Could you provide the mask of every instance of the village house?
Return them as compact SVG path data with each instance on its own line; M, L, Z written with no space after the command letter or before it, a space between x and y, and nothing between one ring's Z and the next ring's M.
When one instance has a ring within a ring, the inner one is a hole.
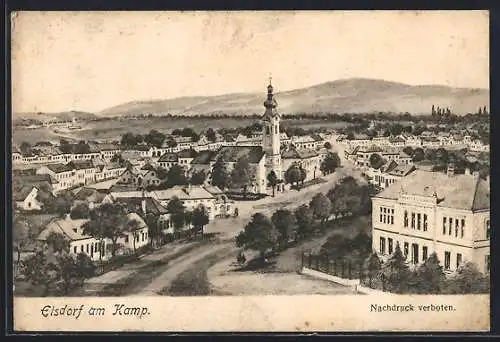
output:
M153 197L159 201L162 206L167 206L169 201L176 197L183 203L187 210L192 210L201 205L206 208L209 219L214 219L216 215L216 204L217 198L209 192L202 186L176 186L170 189L153 191L151 192Z
M378 169L372 169L370 175L371 177L370 182L380 188L385 188L399 181L402 177L406 177L408 175L416 169L413 164L399 163L394 160L391 160L384 165Z
M417 170L393 184L372 198L372 225L373 247L384 259L392 254L398 243L407 261L415 265L424 262L431 253L435 252L446 273L454 271L461 265L468 261L475 263L482 272L488 273L490 269L490 190L488 182L479 178L477 173L456 174L451 164L446 173Z
M321 176L321 172L319 168L320 164L320 155L315 151L311 149L301 149L291 148L283 152L281 157L283 165L283 171L284 173L293 165L303 168L306 172L306 177L305 181L313 180L317 177Z
M13 200L17 208L24 211L38 211L42 209L42 204L37 199L38 191L39 191L37 187L33 186L26 185L24 186L13 188Z

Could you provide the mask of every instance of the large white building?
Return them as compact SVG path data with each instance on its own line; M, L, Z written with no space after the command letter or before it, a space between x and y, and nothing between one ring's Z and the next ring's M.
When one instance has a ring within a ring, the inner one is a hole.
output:
M373 249L385 258L392 254L398 243L408 262L415 264L422 263L431 253L436 252L442 266L449 272L456 270L459 265L467 261L474 262L482 272L488 273L490 266L490 187L488 182L479 178L478 174L455 174L451 166L446 173L432 172L417 170L384 190L372 199L372 226Z

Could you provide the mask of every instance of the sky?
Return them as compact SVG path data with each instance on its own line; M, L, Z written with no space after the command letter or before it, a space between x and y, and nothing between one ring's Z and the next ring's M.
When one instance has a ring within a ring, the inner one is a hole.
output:
M425 84L439 84L457 87L489 88L489 32L488 11L317 11L291 12L16 12L12 19L12 100L14 112L56 112L74 110L97 112L126 102L187 96L203 96L242 92L264 92L271 74L276 91L284 91L346 78L376 78L416 85Z

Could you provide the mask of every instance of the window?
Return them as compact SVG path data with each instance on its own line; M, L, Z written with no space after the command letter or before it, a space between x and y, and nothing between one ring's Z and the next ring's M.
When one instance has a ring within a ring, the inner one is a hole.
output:
M452 235L452 234L453 218L449 218L449 224L448 231L448 235Z
M74 254L77 254L77 246L74 246L73 250Z
M126 244L127 243L129 242L129 237L127 234L124 239Z
M466 219L462 219L461 222L461 238L465 237L464 236L465 220Z
M392 238L388 238L388 254L390 254L390 256L393 252L393 240Z
M385 254L385 239L384 237L380 237L380 254Z
M486 225L486 239L490 239L490 220L488 220L490 219L486 220L485 227Z
M415 229L415 213L411 213L411 228L414 229Z
M391 215L390 220L391 222L389 223L394 224L394 209L391 209Z
M427 259L428 255L428 248L427 246L423 246L422 249L422 261L425 261Z
M83 253L84 252L84 248L83 243L80 247L80 252Z
M419 248L418 244L412 244L412 263L417 264L418 264L419 260Z
M97 242L94 246L94 252L97 252L98 250L98 246Z
M407 228L408 226L408 212L406 209L404 212L404 227Z
M462 254L458 253L457 252L456 268L458 269L462 262Z
M406 241L404 244L404 257L407 258L409 251L409 245Z
M428 227L428 222L427 218L428 220L427 214L423 214L423 230L426 231L427 231Z
M449 270L450 268L451 253L446 251L445 250L444 256L445 270Z
M89 254L89 244L87 244L86 247L86 253Z
M419 212L417 215L417 229L420 230L421 228L421 215Z
M443 235L446 235L446 226L447 218L445 217L443 217Z

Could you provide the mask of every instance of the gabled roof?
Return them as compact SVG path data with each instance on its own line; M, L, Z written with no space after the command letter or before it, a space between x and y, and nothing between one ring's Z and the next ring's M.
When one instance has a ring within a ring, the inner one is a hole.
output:
M13 186L13 201L17 201L16 202L20 201L24 201L26 198L36 187L27 185L25 186L16 187L14 188Z
M260 162L264 156L264 152L262 146L222 146L217 152L217 157L221 157L224 162L236 162L242 157L246 156L250 164L255 164Z
M152 197L128 197L126 198L116 198L114 202L124 203L135 206L141 210L142 210L142 202L144 199L146 206L146 213L151 213L157 215L162 215L168 213L167 209L158 202L159 201Z
M193 149L185 149L178 152L178 157L181 158L194 158L197 156L197 152Z
M67 165L68 167L72 167L72 169L80 170L85 169L90 169L94 168L94 165L92 161L90 160L72 160L74 161L70 161Z
M389 172L390 175L397 176L405 177L416 169L414 165L408 164L401 164L399 165Z
M398 167L398 165L396 161L392 160L390 162L382 166L382 170L385 173L389 173L397 167Z
M303 149L298 150L293 148L291 148L287 150L282 152L282 158L285 159L305 159L318 156L318 154L316 151L309 149Z
M50 164L46 165L47 168L52 171L56 173L60 173L65 172L72 171L73 169L70 165L66 164L58 163L54 163L56 164Z
M374 197L386 198L398 200L401 191L409 195L414 195L430 197L436 196L438 200L438 206L457 209L470 210L490 209L490 188L488 183L476 176L463 174L457 174L450 176L441 172L432 172L420 170L416 170L405 177L404 177L397 183L392 184Z
M165 152L158 160L158 162L176 162L178 161L178 157L177 153L173 153Z
M198 155L195 157L191 163L194 164L199 164L206 165L210 164L211 161L214 160L217 153L216 151L200 151Z
M67 238L72 241L92 238L90 236L83 234L82 230L82 226L90 220L86 219L78 219L74 220L69 218L61 219L54 220L48 224L44 230L39 234L38 239L43 241L47 239L51 232L60 233L64 235Z
M216 198L202 186L191 186L190 188L181 186L176 186L169 189L164 190L160 190L151 192L154 197L160 201L165 200L169 200L175 197L179 198L181 200L207 199Z

